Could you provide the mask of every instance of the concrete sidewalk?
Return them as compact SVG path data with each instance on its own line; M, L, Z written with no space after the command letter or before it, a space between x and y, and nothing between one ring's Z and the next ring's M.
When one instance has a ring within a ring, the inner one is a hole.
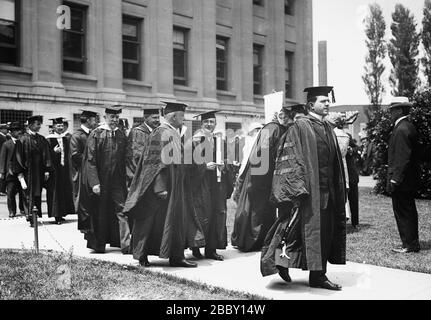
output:
M349 263L345 266L328 266L328 277L333 281L343 286L343 291L335 292L319 289L312 289L308 287L308 273L300 270L291 270L292 284L286 284L276 275L264 278L261 276L259 266L260 253L240 253L232 247L225 251L218 251L226 257L224 262L204 260L198 262L199 267L194 269L170 268L167 260L161 260L155 257L149 257L153 266L148 270L167 274L227 289L246 292L278 300L302 300L335 299L339 300L362 299L431 299L431 275L391 269L356 263ZM106 254L90 254L82 235L77 229L76 216L69 216L66 224L58 225L51 224L50 219L43 219L44 224L39 226L40 248L44 250L65 251L73 250L74 255L87 258L98 259L127 265L138 266L137 262L129 255L122 255L118 248L108 249ZM33 248L33 231L23 217L10 220L0 220L0 248L29 249ZM191 258L191 253L187 252L186 257Z

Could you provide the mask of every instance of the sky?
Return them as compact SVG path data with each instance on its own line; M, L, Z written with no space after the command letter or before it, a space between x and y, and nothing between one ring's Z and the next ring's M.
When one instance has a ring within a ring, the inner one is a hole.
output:
M318 51L317 47L318 41L326 40L328 44L328 84L335 87L337 105L346 104L369 104L369 99L365 92L364 85L362 78L367 51L365 43L365 36L363 19L368 15L368 4L377 2L382 8L387 28L386 35L387 40L391 37L390 25L392 21L391 15L394 11L396 3L400 3L407 7L414 14L419 31L422 21L424 0L313 0L313 30L314 52L314 84L318 86ZM388 57L386 71L383 77L386 84L386 92L382 103L390 103L391 97L391 89L389 83L391 65Z

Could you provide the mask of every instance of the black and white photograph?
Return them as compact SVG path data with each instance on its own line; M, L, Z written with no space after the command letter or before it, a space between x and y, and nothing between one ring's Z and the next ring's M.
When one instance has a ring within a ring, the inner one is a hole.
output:
M141 305L146 309L153 308L160 319L242 317L251 319L275 316L274 302L329 300L431 300L431 0L0 0L0 301L83 300L159 302Z

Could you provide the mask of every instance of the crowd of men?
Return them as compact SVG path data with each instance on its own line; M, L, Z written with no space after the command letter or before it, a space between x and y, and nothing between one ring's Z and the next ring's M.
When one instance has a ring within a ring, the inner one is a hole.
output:
M184 250L190 248L195 259L208 259L223 261L224 257L217 251L228 247L226 200L233 197L237 205L233 232L231 236L232 245L244 252L261 251L261 271L263 276L278 273L285 281L290 282L289 268L298 268L310 271L309 286L341 291L341 286L330 281L326 276L327 261L333 264L346 264L346 200L350 199L353 227L358 225L357 191L358 175L345 170L349 155L355 154L349 136L342 155L340 138L345 138L344 134L337 134L336 127L342 128L345 122L327 120L333 87L306 87L307 99L306 104L284 106L271 122L260 128L242 165L235 153L232 158L226 150L231 149L228 142L217 130L216 111L200 114L201 128L192 135L184 124L187 104L166 102L164 108L144 109L144 123L132 129L128 135L119 128L121 106L105 107L102 123L97 123L98 113L84 109L81 115L81 127L71 135L64 128L65 118L52 119L52 133L45 138L38 133L43 122L42 116L29 117L26 130L18 123L9 124L10 139L2 147L0 159L0 176L6 183L10 216L16 216L15 194L20 194L20 211L25 213L32 227L34 213L42 215L41 200L42 189L47 188L48 215L60 225L67 214L78 213L78 228L84 235L88 247L96 253L105 253L106 245L121 248L122 254L131 254L144 267L151 266L149 255L167 259L172 267L197 267L197 263L185 257ZM409 204L398 203L398 217L403 205L414 206L409 199ZM419 250L415 241L411 250Z

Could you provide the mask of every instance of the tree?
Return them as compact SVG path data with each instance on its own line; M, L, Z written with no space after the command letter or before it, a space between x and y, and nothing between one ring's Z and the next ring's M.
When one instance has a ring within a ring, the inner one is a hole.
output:
M417 24L413 15L410 10L400 4L396 4L395 11L392 15L393 21L391 25L392 37L388 46L390 59L393 66L390 78L390 82L393 90L393 95L398 96L406 96L410 98L413 96L419 83L418 74L419 69L418 64L417 57L419 53L419 45L420 35L416 29Z
M366 92L369 97L371 103L371 107L367 108L366 113L368 120L371 120L373 113L380 107L385 89L382 80L382 76L385 70L384 60L387 52L387 47L385 39L386 24L384 20L382 9L377 3L369 5L369 14L365 21L366 25L365 31L367 39L366 40L366 44L368 51L366 58L366 63L364 68L365 72L362 78L364 82Z
M422 22L422 41L424 48L424 56L421 60L422 64L424 67L424 72L427 79L427 83L428 87L431 87L431 0L425 0L423 12L424 16Z

